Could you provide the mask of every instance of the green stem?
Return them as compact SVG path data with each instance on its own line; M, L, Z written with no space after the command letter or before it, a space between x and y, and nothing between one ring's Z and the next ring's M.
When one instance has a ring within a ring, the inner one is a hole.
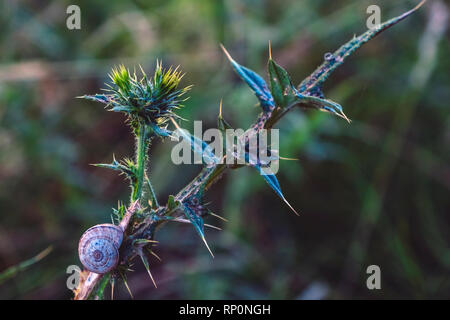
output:
M137 200L141 197L145 178L146 156L147 146L148 136L147 138L148 129L146 125L140 122L137 132L136 141L136 149L135 158L137 170L136 179L133 189L131 197L131 204ZM110 278L110 274L107 274L103 279L96 293L96 297L103 300L103 293L106 286Z
M141 197L143 184L144 184L145 172L146 160L146 156L147 130L147 126L144 124L140 124L138 130L137 139L136 156L137 176L136 178L137 180L133 189L132 197L131 198L131 203L137 200Z
M112 274L108 273L104 275L98 286L98 288L95 294L92 298L96 300L103 300L104 296L104 291L106 287L106 285L110 282L111 276L111 275Z

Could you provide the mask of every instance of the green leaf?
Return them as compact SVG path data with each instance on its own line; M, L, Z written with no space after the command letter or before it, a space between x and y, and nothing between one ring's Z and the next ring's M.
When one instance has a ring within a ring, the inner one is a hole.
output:
M117 224L118 225L123 218L126 213L126 209L127 210L125 206L122 202L119 201L118 203L118 207L117 209L113 208L112 211L113 209L112 218L111 216L113 224Z
M104 291L106 287L106 286L110 280L111 276L110 273L106 273L108 274L104 275L98 286L96 291L94 295L93 296L95 300L103 300L104 296Z
M12 266L1 272L0 273L0 284L7 280L8 279L13 277L20 272L24 271L27 268L41 260L51 252L53 248L50 246L35 256L16 265Z
M270 80L271 93L274 98L276 106L283 108L287 106L296 100L295 89L292 84L289 74L270 57L268 64L268 69Z
M259 101L263 111L267 112L273 110L275 107L274 100L268 88L266 83L263 78L253 71L237 63L231 56L225 48L221 44L221 47L235 70L238 74L250 87L254 92Z
M180 204L180 202L179 201L175 201L175 197L173 195L169 195L167 205L168 210L171 211L177 208Z

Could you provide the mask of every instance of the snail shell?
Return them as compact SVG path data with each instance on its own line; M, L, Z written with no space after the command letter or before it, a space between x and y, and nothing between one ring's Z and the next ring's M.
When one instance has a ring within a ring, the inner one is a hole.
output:
M78 252L80 260L84 267L88 270L95 273L102 274L106 273L116 267L119 260L119 249L123 239L123 230L118 226L111 224L99 224L88 229L82 236L79 242Z

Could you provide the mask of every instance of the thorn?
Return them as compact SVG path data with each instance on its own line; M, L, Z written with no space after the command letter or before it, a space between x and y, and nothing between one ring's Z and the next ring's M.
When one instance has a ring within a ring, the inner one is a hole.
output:
M134 241L133 239L133 244L137 242L139 244L145 243L146 244L150 243L154 243L158 244L159 242L155 240L143 239L135 239Z
M33 259L36 261L38 261L42 259L46 256L53 250L53 246L51 245L49 246L45 249L36 255Z
M269 39L269 59L272 60L273 60L272 57L271 46L271 42Z
M191 222L189 220L181 218L176 218L168 221L174 221L178 222L191 224Z
M284 160L297 161L300 159L296 158L292 158L282 157L280 155L279 159Z
M417 6L412 9L412 10L416 10L420 8L427 0L422 0Z
M229 60L234 62L233 58L231 56L222 44L220 44L221 49L222 49Z
M161 263L162 261L162 260L156 253L149 249L149 251L148 249L149 253L156 257Z
M120 273L125 286L126 286L127 290L129 293L132 299L134 299L133 295L124 276L122 273Z
M209 210L209 214L213 216L226 222L228 222L228 220L226 218L222 217L219 215L215 214L210 211Z
M293 212L298 216L300 216L298 212L291 206L287 200L283 197L284 202L288 205Z
M338 116L344 119L345 119L350 125L351 121L345 114L346 113L341 112L343 113L337 113Z
M176 122L171 116L170 118L169 118L177 129L181 129L180 128Z
M188 224L192 224L192 222L186 219L178 218L174 219L168 221L174 221ZM209 227L214 229L219 230L221 231L222 229L218 227L208 224L204 224L204 226Z
M115 279L113 278L112 277L110 282L111 286L111 300L114 300L114 291Z
M220 100L219 113L219 117L222 118L222 99Z
M156 283L150 271L150 269L148 263L148 262L145 257L144 257L142 252L140 252L139 256L140 256L143 263L156 289L157 287Z
M212 257L214 258L214 256L211 250L208 245L204 236L201 236L201 238L206 246Z
M204 226L212 228L217 230L221 231L223 230L219 227L212 225L208 224L204 224Z
M143 75L145 76L145 72L141 64L139 64L139 67Z

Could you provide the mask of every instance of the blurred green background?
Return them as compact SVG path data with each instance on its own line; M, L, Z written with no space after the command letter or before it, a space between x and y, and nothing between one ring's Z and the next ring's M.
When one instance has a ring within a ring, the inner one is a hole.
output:
M230 220L226 223L208 218L207 222L223 227L223 231L208 230L206 237L217 257L212 259L192 227L182 224L167 225L157 233L157 252L163 261L151 261L151 268L159 287L155 289L140 262L129 276L129 285L136 299L329 299L450 298L450 199L450 159L449 66L448 2L433 0L403 22L366 44L329 78L323 90L326 96L341 104L352 123L322 112L294 110L280 122L280 155L300 160L281 162L278 178L288 201L303 214L295 217L255 171L247 168L231 171L206 194L213 210ZM128 199L128 184L114 172L88 165L132 155L134 142L122 115L105 111L101 105L74 97L100 92L112 67L123 62L129 68L140 64L150 73L159 57L166 66L179 64L186 73L183 84L195 84L180 115L189 120L183 125L190 130L194 120L203 120L203 128L215 127L220 98L226 119L236 127L247 128L259 113L253 93L233 72L218 45L222 42L237 61L265 76L270 39L274 59L288 70L297 84L320 64L324 55L366 30L367 6L379 4L383 21L410 9L419 1L304 0L243 0L25 1L7 0L0 3L0 235L0 272L31 257L52 244L54 250L40 261L0 284L0 299L69 299L73 295L66 287L66 266L80 263L77 254L78 238L89 226L110 221L111 208ZM196 175L199 166L173 165L170 160L172 141L154 143L150 153L150 176L162 204ZM66 29L66 7L73 3L81 7L81 30ZM373 263L381 268L381 290L366 289L366 268ZM119 283L115 298L129 299L125 287Z

